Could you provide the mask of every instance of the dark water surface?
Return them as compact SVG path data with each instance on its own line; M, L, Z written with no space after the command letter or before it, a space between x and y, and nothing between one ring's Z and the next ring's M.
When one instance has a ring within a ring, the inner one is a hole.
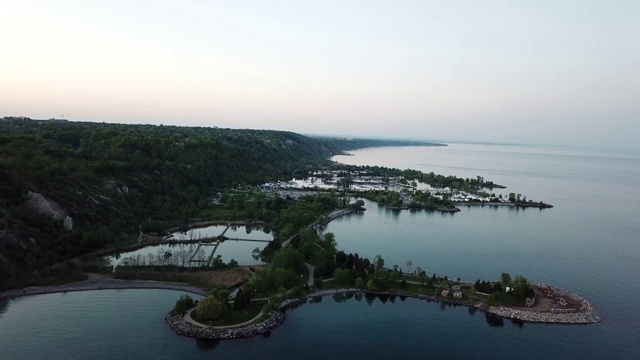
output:
M475 145L452 145L447 147L419 148L377 148L354 151L355 156L335 158L341 162L410 168L466 177L482 176L509 187L504 192L512 191L553 204L554 209L466 208L454 215L424 212L390 211L368 201L364 215L354 215L331 222L327 230L335 233L339 248L368 257L382 254L387 264L404 267L408 259L430 272L467 279L496 278L504 271L573 290L594 303L604 316L603 323L588 325L519 324L486 316L483 312L411 299L352 296L328 296L290 311L284 324L271 332L270 336L216 343L201 342L174 335L163 323L163 317L182 292L162 290L99 291L37 296L0 301L0 357L10 359L201 358L205 359L270 358L340 359L347 358L440 358L463 359L493 358L560 359L640 359L640 345L638 341L640 282L637 276L640 256L640 156L638 152L563 148Z

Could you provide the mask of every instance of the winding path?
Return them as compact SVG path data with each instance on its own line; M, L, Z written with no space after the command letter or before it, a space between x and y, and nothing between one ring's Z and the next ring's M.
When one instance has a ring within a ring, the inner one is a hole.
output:
M183 318L186 323L203 328L210 328L218 330L223 330L237 328L245 327L254 323L258 321L264 314L263 310L259 311L261 312L253 318L249 320L242 323L225 326L212 326L200 323L196 321L191 317L191 313L196 309L194 307L186 312Z

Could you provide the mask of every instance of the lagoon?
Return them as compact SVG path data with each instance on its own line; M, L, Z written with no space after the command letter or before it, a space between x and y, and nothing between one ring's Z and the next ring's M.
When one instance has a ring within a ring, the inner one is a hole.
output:
M214 237L224 234L226 239L217 246L215 256L220 255L222 260L226 263L233 259L237 261L239 265L251 265L262 264L262 262L253 258L252 253L255 248L262 250L273 239L273 235L268 228L260 226L213 225L207 227L190 229L186 232L176 232L169 235L171 243L147 246L133 251L124 252L106 257L112 266L118 266L125 260L132 264L144 261L147 265L154 262L161 264L165 263L181 266L198 266L202 264L189 265L189 259L197 250L196 259L207 260L214 246L201 247L198 251L198 243L180 243L180 241L189 241ZM164 261L163 255L168 252L173 255ZM135 262L129 260L133 257Z

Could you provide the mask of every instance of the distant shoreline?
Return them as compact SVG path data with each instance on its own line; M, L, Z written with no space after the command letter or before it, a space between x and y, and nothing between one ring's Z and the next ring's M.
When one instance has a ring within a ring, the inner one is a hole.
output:
M450 202L456 206L502 206L522 208L537 208L542 209L549 208L553 208L553 205L542 203L530 202L532 203L523 203L501 202L477 202L455 201Z

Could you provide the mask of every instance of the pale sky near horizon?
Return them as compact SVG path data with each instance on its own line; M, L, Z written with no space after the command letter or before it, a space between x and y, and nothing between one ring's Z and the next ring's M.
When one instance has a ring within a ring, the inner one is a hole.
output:
M640 1L271 1L267 0L177 1L0 0L0 116L56 117L62 114L70 120L288 130L300 133L556 145L640 149Z

